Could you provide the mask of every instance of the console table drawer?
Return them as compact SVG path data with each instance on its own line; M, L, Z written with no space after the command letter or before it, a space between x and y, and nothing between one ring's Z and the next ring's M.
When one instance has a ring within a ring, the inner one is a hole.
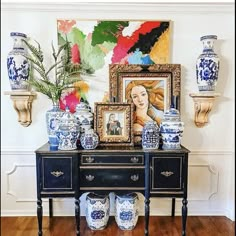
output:
M126 168L106 168L102 167L102 168L87 169L87 168L83 169L82 167L80 170L80 186L83 187L117 187L121 188L126 187L124 188L131 187L140 187L144 188L144 168L134 168L130 169Z
M73 190L73 175L72 164L73 158L71 157L48 157L44 156L46 157L42 157L42 169L41 167L42 174L41 172L42 178L42 190L47 191L53 190L54 191L68 190L67 191Z
M173 157L167 156L169 157L162 157L164 158L156 157L152 157L151 172L151 190L164 190L162 191L169 190L181 190L182 188L182 156L178 157Z
M116 154L112 153L110 154L100 154L82 155L81 158L81 165L101 165L99 164L108 165L123 165L121 164L130 165L144 165L144 156L140 154L134 155L136 154L131 155L127 154Z

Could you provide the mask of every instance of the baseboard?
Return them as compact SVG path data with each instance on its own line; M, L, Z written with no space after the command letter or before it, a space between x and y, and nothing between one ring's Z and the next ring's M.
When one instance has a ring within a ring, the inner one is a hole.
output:
M216 211L200 211L196 210L194 211L190 211L188 212L188 216L225 216L230 219L230 220L235 221L235 217L233 214L233 210L232 212L220 210ZM4 217L10 217L29 216L35 216L37 215L36 210L23 210L21 211L7 210L1 212L1 216ZM170 210L168 209L152 209L150 212L150 216L170 216ZM55 210L53 213L54 216L74 216L74 210L70 211L65 211ZM181 216L182 214L180 210L176 210L175 213L176 216ZM50 211L46 210L43 212L43 216L49 216L49 212ZM144 216L144 211L142 211L138 213L140 216ZM109 214L114 217L114 211L113 211ZM85 212L81 212L81 216L85 216Z

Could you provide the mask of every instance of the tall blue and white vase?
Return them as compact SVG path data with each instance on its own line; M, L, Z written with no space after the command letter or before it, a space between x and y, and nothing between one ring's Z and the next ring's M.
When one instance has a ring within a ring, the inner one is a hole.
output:
M131 194L121 195L116 195L115 198L115 210L116 208L115 215L115 219L117 224L120 229L125 230L130 230L134 229L137 223L139 215L138 206L138 195L135 193L129 193Z
M164 117L160 125L160 130L162 141L162 149L166 150L167 149L180 149L181 147L181 139L183 134L184 128L184 124L180 119L180 115L178 110L174 108L171 108L164 113Z
M104 229L107 225L109 219L110 211L110 204L109 195L103 196L97 194L91 193L89 193L86 197L86 221L89 228L93 230L100 230Z
M13 49L8 53L7 62L8 75L10 83L11 89L15 91L15 90L20 91L28 91L29 89L29 84L25 82L28 81L29 77L30 68L30 64L28 60L25 56L29 55L28 54L23 41L22 40L27 38L27 35L22 33L16 32L11 32L10 35L13 39L14 44L13 45Z
M58 130L59 126L60 119L63 112L59 107L59 102L55 104L54 103L52 109L51 109L46 112L46 119L48 138L49 139L48 141L50 146L50 150L54 151L58 150L59 142L58 137L57 139L56 131Z
M159 145L159 128L156 122L154 121L149 121L144 125L142 133L142 145L143 149L158 149Z
M204 91L206 92L211 91L215 91L216 85L217 85L219 70L219 61L220 61L217 55L214 51L214 43L217 39L217 35L205 35L207 36L203 36L199 39L203 42L203 51L200 55L197 60L196 67L197 82L198 88L200 92Z

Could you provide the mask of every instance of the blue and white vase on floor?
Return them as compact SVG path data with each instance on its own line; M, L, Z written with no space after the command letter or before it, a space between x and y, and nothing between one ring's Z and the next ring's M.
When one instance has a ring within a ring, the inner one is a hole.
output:
M56 131L58 130L59 126L59 124L60 118L63 112L59 107L59 103L57 104L53 104L53 108L47 111L46 113L46 117L47 131L49 140L50 150L54 151L58 150L59 142L58 137L57 139Z
M27 38L27 35L22 33L16 32L11 32L10 35L13 38L14 42L13 48L9 53L7 59L7 63L8 75L10 83L11 89L15 91L15 90L20 91L28 91L29 89L29 84L25 82L28 81L29 77L30 68L30 64L28 60L25 56L27 56L28 55L23 41L22 40Z
M138 195L135 193L129 193L131 194L121 195L122 196L116 195L115 198L115 210L116 208L115 219L117 224L120 229L125 230L130 230L134 229L137 223L139 214L138 209Z
M204 92L215 91L216 85L218 80L219 68L219 59L217 55L214 51L214 43L216 39L217 41L217 36L215 35L205 35L207 36L203 36L199 39L203 42L203 51L200 55L197 60L196 66L197 82L198 88L200 92Z
M180 115L178 110L174 108L170 108L172 109L168 110L164 113L164 117L160 125L160 131L162 139L163 144L162 145L162 149L180 149L181 147L181 140L183 133L184 127L184 123L180 121Z
M109 195L103 196L92 193L89 193L86 197L86 205L87 203L86 210L86 219L88 227L93 230L100 230L104 229L107 225L109 219L110 211L110 204ZM91 177L92 179L92 176L88 176L88 178Z

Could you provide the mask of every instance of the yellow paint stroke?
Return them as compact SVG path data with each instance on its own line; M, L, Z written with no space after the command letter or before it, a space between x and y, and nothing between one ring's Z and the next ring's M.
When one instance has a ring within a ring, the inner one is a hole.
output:
M155 64L162 64L169 63L169 29L166 30L166 31L162 33L162 34L159 38L159 39L154 45L150 53L150 57Z

